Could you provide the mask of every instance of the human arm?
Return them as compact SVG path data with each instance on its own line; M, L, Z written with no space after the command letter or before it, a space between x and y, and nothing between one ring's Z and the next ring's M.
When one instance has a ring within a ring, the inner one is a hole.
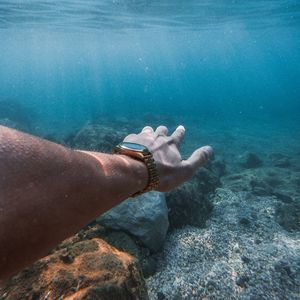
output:
M0 126L0 279L8 276L43 256L52 248L101 214L143 188L147 185L148 175L145 165L141 162L124 155L115 155L93 152L85 152L75 151L53 143L4 127ZM145 127L139 135L129 135L125 140L143 144L152 152L156 162L160 179L159 191L167 191L191 177L193 173L211 154L211 148L200 148L186 161L181 161L178 146L185 131L180 127L172 136L168 137L166 128L161 126L154 132L151 127Z

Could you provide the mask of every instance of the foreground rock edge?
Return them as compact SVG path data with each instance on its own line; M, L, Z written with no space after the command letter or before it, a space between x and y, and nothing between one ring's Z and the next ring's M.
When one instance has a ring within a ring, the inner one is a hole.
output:
M110 245L101 238L96 238L81 240L77 235L65 241L51 254L41 259L28 268L4 282L0 283L0 299L11 299L15 300L22 299L119 299L148 299L147 291L144 279L138 261L134 257L127 253L118 250Z

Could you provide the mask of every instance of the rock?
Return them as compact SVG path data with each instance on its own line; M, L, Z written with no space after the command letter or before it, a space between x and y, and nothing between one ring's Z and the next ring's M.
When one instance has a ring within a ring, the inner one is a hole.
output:
M273 188L277 187L284 183L284 182L281 178L275 177L275 175L267 177L266 178L265 180L268 185Z
M132 235L130 235L122 231L106 230L105 230L98 234L102 238L111 245L116 248L120 250L128 253L136 258L140 261L144 259L145 257L141 247L139 247L137 242Z
M240 161L241 166L242 166L247 169L256 168L261 167L263 165L263 161L258 157L259 156L253 153L249 153L249 152L245 154L241 157L241 163Z
M138 197L128 199L104 214L97 219L97 222L105 227L117 230L122 230L127 232L138 238L142 243L152 251L156 252L161 248L164 242L169 225L168 216L168 211L164 194L157 192L149 192L151 193L144 194Z
M280 153L273 153L269 155L269 156L272 162L273 166L281 168L289 168L291 165L290 160L287 156Z
M249 182L252 189L252 191L255 195L262 196L266 196L271 195L273 194L273 190L271 186L266 182L265 183L264 178L254 178L256 179L251 179L250 182Z
M277 191L273 192L274 197L275 196L283 202L288 203L292 203L293 201L293 199L289 196L280 192L275 192Z
M138 259L144 278L151 276L156 272L157 262L156 258L151 254L149 249L142 247L140 242L138 242L138 239L133 236L128 234L123 231L118 231L102 228L105 230L98 231L97 235L104 239L107 242L114 247L120 250L128 253Z
M148 258L141 262L141 265L144 278L147 278L155 274L157 267L157 261L156 259L152 257L148 257Z
M283 227L287 230L290 231L300 231L300 202L295 202L291 203L281 203L277 205L276 210L275 217L276 215L276 221Z
M157 298L158 300L162 300L166 299L166 298L163 292L157 292Z
M0 299L12 300L25 299L79 299L148 299L145 283L138 266L137 261L131 256L112 247L103 240L98 238L77 242L71 239L64 244L68 248L63 248L37 262L31 267L26 269L10 279L0 285ZM67 252L74 257L73 261L62 262L60 258Z
M242 261L246 264L250 263L251 259L250 261L250 257L249 259L248 257L243 255L241 258Z
M293 182L295 185L297 189L297 191L298 189L300 193L300 176L298 177L296 177Z
M207 195L215 191L217 187L221 187L221 183L218 174L217 174L212 171L211 171L204 167L201 167L195 174L193 179L194 183L198 186L199 193L204 194L202 195Z
M99 151L102 152L107 152L111 153L113 147L117 145L125 137L126 133L122 131L118 131L110 127L97 124L93 124L87 123L81 130L76 133L72 133L64 138L64 144L70 147L79 149Z
M60 258L65 264L68 264L73 262L74 261L74 257L70 255L68 254L70 253L65 253L61 255Z
M250 219L246 218L247 217L243 217L241 218L240 218L239 222L242 226L243 225L247 226L251 224L251 223Z
M276 167L285 168L289 168L291 165L289 158L284 158L278 161L273 165Z
M206 169L208 169L214 173L217 177L221 177L227 174L226 164L224 160L219 160L221 159L216 160L212 159L213 160L208 161L206 165L205 166Z
M274 268L277 272L282 274L284 276L288 276L292 278L293 278L294 275L288 262L283 260L279 260L274 264Z
M252 174L248 174L250 170L246 170L240 173L232 174L231 174L222 179L222 184L227 187L233 191L237 192L238 191L248 191L252 190L252 188L249 183L253 176Z
M168 210L169 208L169 216L170 228L179 228L186 225L201 226L203 227L211 212L213 206L209 199L209 194L213 192L220 184L219 178L213 173L207 169L201 168L195 175L192 180L187 182L170 192L166 195Z
M272 161L276 161L286 157L284 154L280 153L271 153L270 152L269 157Z
M229 188L233 191L237 192L242 191L247 191L252 193L258 196L269 196L274 195L274 191L278 186L279 184L283 185L285 184L284 180L280 179L280 174L272 172L267 168L258 168L256 169L246 169L236 174L229 175L224 177L222 177L222 181L223 185Z
M239 276L236 278L236 284L241 287L244 288L246 287L246 284L249 279L247 276L243 275Z
M207 198L206 198L200 193L197 185L191 182L187 182L182 185L169 193L168 193L166 197L169 210L169 216L170 228L180 228L186 225L203 226L208 218L212 210L212 205Z
M262 243L262 240L258 238L255 238L254 241L254 243L258 245Z

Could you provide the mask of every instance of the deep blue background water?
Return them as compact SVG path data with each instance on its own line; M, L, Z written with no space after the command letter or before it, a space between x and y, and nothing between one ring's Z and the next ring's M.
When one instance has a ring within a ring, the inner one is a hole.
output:
M35 112L33 120L37 129L49 131L61 131L84 124L88 120L109 116L113 119L117 116L136 118L147 112L159 115L169 115L179 122L189 119L218 121L229 126L239 120L240 124L256 121L278 126L300 126L300 1L154 1L148 0L78 1L0 1L0 99L8 98L23 103Z

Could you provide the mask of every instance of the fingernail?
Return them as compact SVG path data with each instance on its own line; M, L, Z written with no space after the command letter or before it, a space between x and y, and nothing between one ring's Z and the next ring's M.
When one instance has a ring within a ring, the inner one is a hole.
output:
M185 131L185 129L183 125L179 125L176 130L181 130Z
M204 145L203 150L206 156L206 159L209 159L213 154L213 148L210 146L205 146Z

